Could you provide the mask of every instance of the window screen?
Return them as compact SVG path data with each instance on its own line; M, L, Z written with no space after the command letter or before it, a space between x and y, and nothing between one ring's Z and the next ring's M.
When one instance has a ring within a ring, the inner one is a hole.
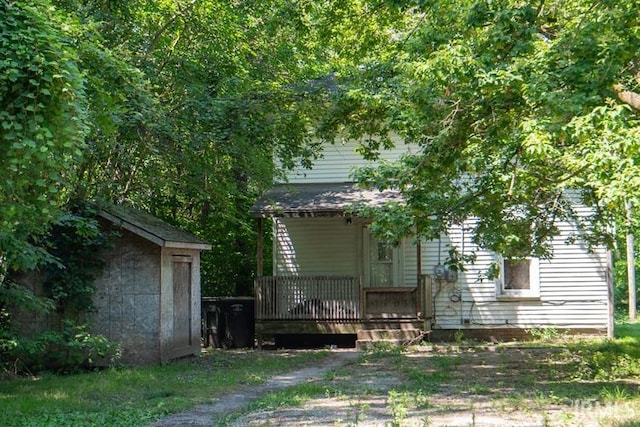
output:
M504 289L509 290L509 289L518 290L527 290L531 289L530 266L532 260L520 260L516 261L504 260Z

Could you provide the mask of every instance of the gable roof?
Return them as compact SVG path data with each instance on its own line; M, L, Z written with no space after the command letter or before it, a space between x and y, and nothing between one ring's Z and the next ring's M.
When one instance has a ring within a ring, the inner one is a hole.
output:
M372 207L381 206L388 202L398 202L402 200L402 196L398 192L390 190L383 191L358 188L352 181L342 183L285 184L275 185L260 199L256 202L249 212L253 217L294 217L317 216L343 216L346 210L359 204L365 204Z
M112 223L129 231L162 247L173 248L207 250L211 249L211 245L191 233L169 224L158 218L143 211L129 207L118 205L111 205L107 206L102 206L99 215Z

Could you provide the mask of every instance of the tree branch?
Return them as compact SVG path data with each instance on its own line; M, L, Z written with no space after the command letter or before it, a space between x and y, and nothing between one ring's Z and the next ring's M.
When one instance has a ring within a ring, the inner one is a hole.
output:
M640 111L640 94L635 92L623 89L620 85L616 85L617 97L623 102L635 109Z
M195 6L197 0L193 0L184 8L180 8L180 5L178 5L178 12L174 13L161 27L157 29L153 36L151 37L151 41L147 49L145 56L151 53L156 47L162 34L176 21L179 16L185 16L186 11L187 12Z

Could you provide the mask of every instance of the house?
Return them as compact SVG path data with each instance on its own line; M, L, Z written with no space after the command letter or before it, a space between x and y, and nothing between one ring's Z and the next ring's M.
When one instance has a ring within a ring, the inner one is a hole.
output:
M106 263L101 276L95 282L96 292L94 296L95 311L92 323L95 331L122 345L122 362L128 364L163 363L173 359L199 353L201 348L200 301L200 252L212 247L190 233L170 225L153 216L142 211L121 206L107 206L99 212L99 222L103 231L114 232L116 237L111 247L101 255Z
M259 342L262 336L286 334L354 334L362 345L384 337L402 341L417 340L429 333L433 339L446 338L461 330L468 337L503 338L523 336L531 328L554 328L580 333L604 333L611 329L611 282L607 250L603 247L591 252L582 242L565 243L564 239L573 228L570 224L560 224L563 235L554 240L554 257L550 260L529 259L516 263L501 260L499 255L474 247L469 224L450 229L447 235L436 241L418 241L403 239L397 247L377 240L369 231L370 219L349 215L349 208L354 202L376 204L401 197L397 193L358 189L349 178L353 168L367 164L355 150L356 143L325 145L323 155L310 170L291 171L287 183L278 183L250 209L261 229L267 217L273 224L273 271L271 276L263 276L261 241L258 250L258 277L255 282L256 310L256 332ZM462 272L452 272L443 267L445 254L452 245L464 253L476 252L476 260ZM503 262L502 276L494 281L484 278L488 267L495 261ZM380 153L386 160L394 160L411 147L399 142L394 149Z

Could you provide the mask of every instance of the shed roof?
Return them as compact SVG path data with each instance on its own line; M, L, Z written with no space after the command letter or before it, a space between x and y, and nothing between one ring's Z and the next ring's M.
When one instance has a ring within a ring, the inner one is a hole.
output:
M102 206L99 215L116 225L128 230L162 247L174 248L208 250L211 249L211 245L191 233L169 224L158 218L150 214L140 210L120 205L111 205L107 206Z
M250 214L255 217L284 217L325 216L343 216L348 208L361 204L365 204L372 207L384 205L384 203L401 201L402 197L399 192L390 190L382 191L358 188L353 182L343 183L279 184L272 187L250 210Z

